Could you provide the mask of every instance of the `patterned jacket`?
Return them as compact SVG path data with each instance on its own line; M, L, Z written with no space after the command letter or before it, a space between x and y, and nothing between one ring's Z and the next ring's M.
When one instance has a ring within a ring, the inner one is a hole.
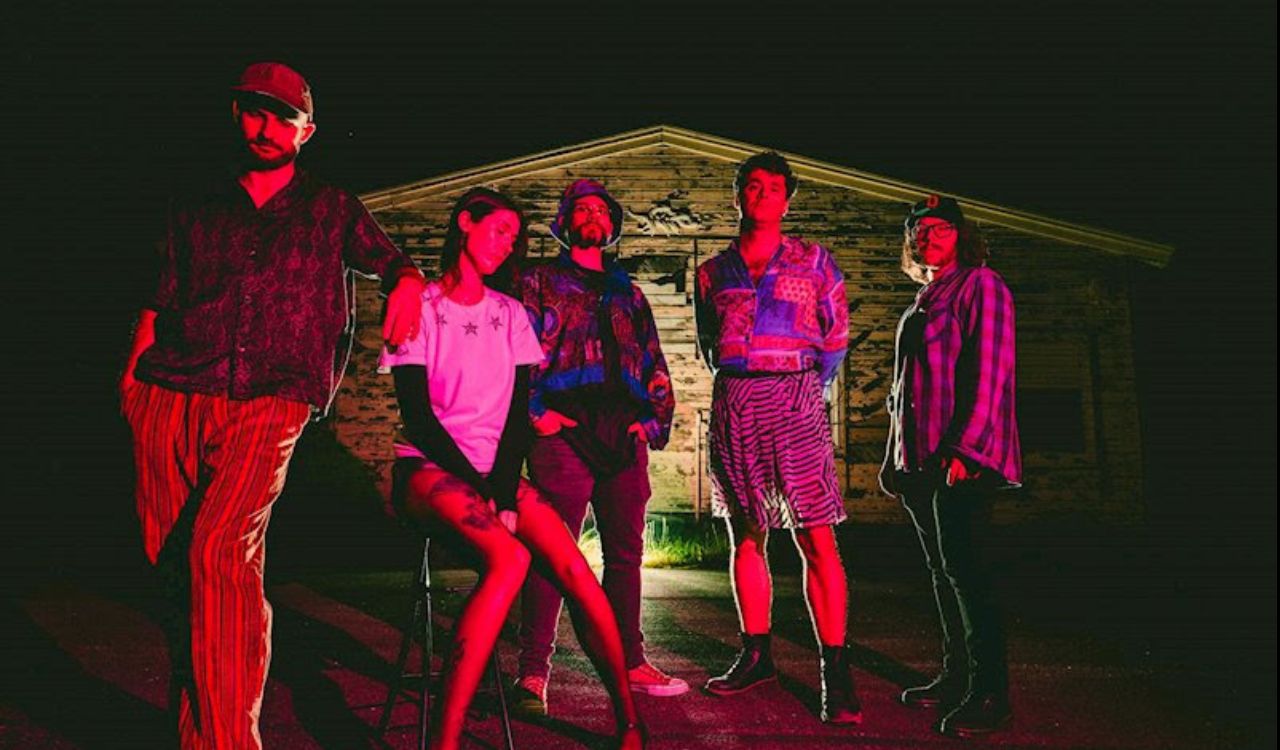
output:
M605 383L606 371L596 315L599 303L608 305L620 357L621 378L628 392L642 405L640 420L651 448L660 449L668 442L674 411L675 399L667 364L661 349L652 312L646 298L621 267L613 262L607 263L603 296L588 283L587 272L562 253L556 262L532 268L522 278L521 297L531 317L545 355L544 363L535 369L531 378L530 413L536 418L547 411L546 394Z
M902 317L897 328L894 379L889 398L890 432L885 468L907 473L929 471L941 456L959 456L999 476L1005 486L1019 486L1022 480L1021 450L1015 412L1015 310L1012 295L1000 275L987 267L960 267L922 288ZM882 471L882 484L892 489L892 476Z
M824 386L833 382L848 348L848 312L843 276L831 254L819 244L809 244L798 238L784 237L779 250L770 260L758 282L753 283L735 240L723 252L698 266L695 306L699 347L711 370L742 373L819 371Z

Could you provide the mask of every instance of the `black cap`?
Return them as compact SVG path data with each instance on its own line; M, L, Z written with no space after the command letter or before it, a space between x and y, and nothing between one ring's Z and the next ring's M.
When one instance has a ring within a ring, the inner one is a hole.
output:
M941 197L935 194L931 194L923 200L913 205L908 214L904 223L905 227L909 229L913 227L923 218L932 216L945 220L955 226L960 227L964 222L964 216L957 202L952 197Z

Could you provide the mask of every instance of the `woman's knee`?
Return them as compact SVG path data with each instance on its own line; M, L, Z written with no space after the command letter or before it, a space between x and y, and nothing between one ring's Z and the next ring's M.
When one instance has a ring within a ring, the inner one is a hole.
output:
M486 562L486 567L490 574L495 575L524 578L530 566L532 558L528 549L513 536L507 534L506 539L501 542L487 546L483 551Z
M422 472L411 481L405 510L421 518L429 515L457 534L459 540L474 550L488 575L523 579L530 565L531 557L529 550L505 528L487 501L465 482L449 475L432 477L429 472Z
M596 583L595 574L583 555L579 554L565 555L565 559L558 561L554 566L555 575L571 588L587 582Z
M531 557L529 551L521 544L513 539L511 545L503 544L489 547L483 550L482 578L492 586L496 586L509 593L513 600L526 579L531 565Z

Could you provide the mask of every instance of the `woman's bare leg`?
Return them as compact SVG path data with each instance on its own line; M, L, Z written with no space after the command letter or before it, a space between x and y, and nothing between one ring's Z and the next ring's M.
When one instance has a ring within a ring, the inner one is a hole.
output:
M458 747L467 709L474 695L502 626L525 578L531 558L528 551L499 521L485 500L463 481L439 471L420 471L410 480L405 512L414 517L447 525L478 553L483 567L478 584L466 601L455 624L451 649L446 662L439 719L432 723L430 745L437 750L452 750Z

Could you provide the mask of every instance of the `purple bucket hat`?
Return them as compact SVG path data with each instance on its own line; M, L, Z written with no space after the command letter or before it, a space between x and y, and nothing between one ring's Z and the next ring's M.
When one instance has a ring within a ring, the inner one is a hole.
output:
M611 196L602 184L592 179L580 179L575 181L564 191L554 220L550 223L549 230L553 237L564 247L569 247L569 242L565 234L568 216L577 200L589 196L596 196L602 199L609 208L613 226L612 234L602 247L609 247L617 243L621 237L624 214L622 206Z

